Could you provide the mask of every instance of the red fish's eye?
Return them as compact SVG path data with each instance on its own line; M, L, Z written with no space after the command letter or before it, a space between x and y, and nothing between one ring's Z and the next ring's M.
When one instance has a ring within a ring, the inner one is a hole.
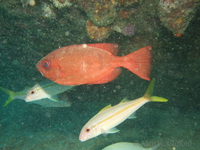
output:
M42 66L45 70L49 70L51 66L51 62L49 60L45 60L42 62Z

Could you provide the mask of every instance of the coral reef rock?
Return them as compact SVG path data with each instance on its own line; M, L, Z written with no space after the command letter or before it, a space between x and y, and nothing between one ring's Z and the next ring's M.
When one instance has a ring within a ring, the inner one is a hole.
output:
M182 36L184 32L195 15L197 8L198 4L199 6L199 1L197 0L161 0L159 1L158 10L158 15L163 25L169 30L177 37L178 37Z
M116 8L117 4L114 0L77 0L77 2L80 8L82 8L86 13L89 18L94 24L94 25L101 26L107 26L113 23L117 16L117 12Z
M125 6L127 7L132 5L135 4L141 3L143 0L114 0L120 4L120 5Z
M86 25L87 32L89 36L92 40L98 41L102 41L106 39L110 36L111 32L111 27L106 27L100 26L102 27L96 26L90 21L88 21L87 20Z
M42 7L42 11L43 11L42 15L44 18L55 19L56 17L56 15L52 8L52 6L45 3L44 3Z
M56 8L60 9L63 8L67 6L68 7L72 6L72 2L71 4L69 0L50 0Z
M131 23L124 21L117 21L113 27L112 28L113 30L122 34L125 36L134 36L135 34L135 28L134 24L130 22Z

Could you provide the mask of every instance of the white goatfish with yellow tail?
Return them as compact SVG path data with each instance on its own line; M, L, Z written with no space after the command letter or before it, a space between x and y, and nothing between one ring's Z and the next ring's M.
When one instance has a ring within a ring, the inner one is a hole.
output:
M38 83L34 86L31 88L27 88L19 92L16 92L0 87L0 91L1 90L9 95L9 97L8 99L3 106L6 106L15 99L21 99L27 102L35 103L36 104L41 105L44 107L69 107L71 104L71 102L65 100L61 101L57 98L57 94L59 94L72 88L73 86L60 85L50 81L48 81L48 82L40 84Z
M86 123L87 124L83 127L79 136L79 140L82 142L90 139L104 133L115 133L119 131L116 127L115 129L116 126L120 124L128 118L136 111L142 106L146 103L151 101L158 102L167 102L168 100L164 98L155 96L151 96L151 95L153 91L155 79L153 79L150 84L144 96L134 100L128 101L126 101L122 100L122 102L114 106L109 105L104 108Z
M157 150L159 146L159 144L158 144L153 147L148 148L144 148L141 144L137 143L122 142L118 142L120 143L116 143L108 146L102 149L103 150Z

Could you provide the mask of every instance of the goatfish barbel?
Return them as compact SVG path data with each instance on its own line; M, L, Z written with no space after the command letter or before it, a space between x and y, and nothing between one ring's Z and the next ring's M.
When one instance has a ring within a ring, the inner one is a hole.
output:
M97 136L101 134L111 133L115 133L119 131L116 127L115 129L116 126L120 124L128 118L136 111L142 106L146 103L151 101L154 102L167 102L168 100L162 97L152 96L151 95L153 91L155 80L154 78L149 85L149 86L145 94L141 97L137 99L129 101L125 100L123 100L118 104L114 106L109 105L104 108L87 122L82 129L79 136L79 140L82 142L83 142Z
M44 106L45 107L69 107L71 104L71 102L67 101L60 101L57 96L57 94L59 94L70 89L75 86L68 86L60 85L50 81L40 84L38 83L31 88L27 88L21 91L17 92L16 92L0 87L0 91L1 90L9 95L8 99L7 100L3 106L6 106L15 99L20 99L26 101L24 102L29 102Z

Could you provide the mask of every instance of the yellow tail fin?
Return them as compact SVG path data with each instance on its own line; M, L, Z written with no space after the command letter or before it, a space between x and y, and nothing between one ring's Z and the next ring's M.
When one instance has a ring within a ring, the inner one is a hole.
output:
M1 90L5 93L9 95L8 99L6 101L3 106L4 107L8 105L10 103L15 99L16 92L14 92L10 90L6 89L2 87L0 87L0 91Z
M169 101L165 98L156 96L151 96L153 92L155 82L155 78L153 79L152 80L149 85L143 97L147 98L148 99L150 100L148 101L159 102L165 102Z
M151 98L150 96L150 101L157 102L167 102L168 100L168 99L161 97L156 96L152 96Z

